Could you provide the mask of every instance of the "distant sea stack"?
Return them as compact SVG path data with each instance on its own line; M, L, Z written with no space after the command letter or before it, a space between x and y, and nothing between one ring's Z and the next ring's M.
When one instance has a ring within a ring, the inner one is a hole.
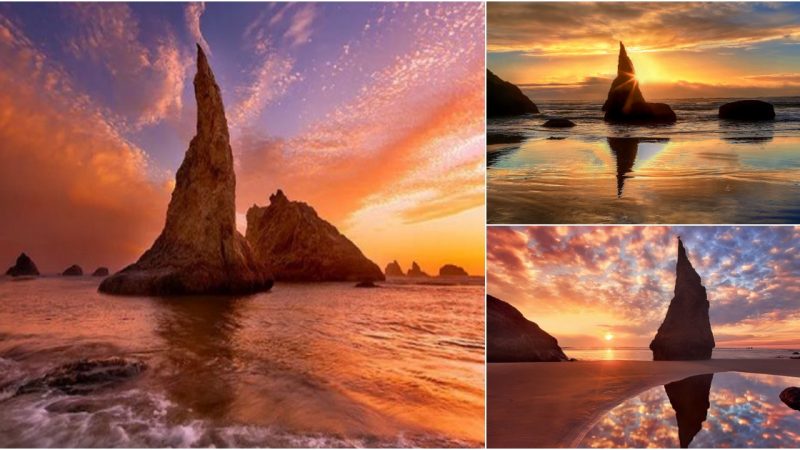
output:
M198 44L197 49L197 73L194 79L194 88L197 105L197 129L176 176L176 183L169 205L164 229L151 247L133 264L104 280L99 287L100 292L125 295L243 294L267 290L273 285L263 266L259 264L244 237L235 228L235 176L227 123L221 93L204 53Z
M487 295L487 340L486 353L488 362L550 362L569 361L567 357L559 346L556 339L541 329L537 324L526 319L521 312L509 304L490 295Z
M495 117L514 116L531 113L536 114L540 112L534 103L515 85L500 78L487 69L487 92L486 96L487 108L487 117L491 118Z
M676 281L673 298L670 303L666 316L650 346L654 360L710 360L715 344L709 318L709 305L705 288L701 283L701 278L694 269L688 258L682 242L679 237L678 242L678 258L676 268Z
M464 269L458 266L451 264L446 264L439 269L439 276L441 277L456 276L460 276L465 277L469 275Z
M606 100L602 108L605 113L604 119L609 122L650 124L659 123L672 123L676 121L676 116L669 105L661 103L649 103L645 101L638 84L632 62L627 55L624 45L620 42L617 77L613 81Z
M290 201L280 189L279 190L269 198L270 204L266 207L252 206L247 213L246 239L253 249L259 262L268 268L275 280L296 282L309 281L383 281L385 277L379 267L365 256L355 244L337 230L333 225L319 217L315 210L304 202Z
M719 119L746 121L769 121L775 119L775 113L773 105L767 102L756 100L740 100L722 105L719 109Z
M414 261L412 264L411 268L408 270L407 275L409 277L429 277L429 276L426 272L422 271L419 265Z
M62 276L82 276L83 272L82 268L78 265L72 265L62 272Z
M92 276L99 277L104 277L109 275L109 269L105 267L98 267L92 274Z
M25 276L39 276L40 274L36 265L33 261L27 254L23 252L18 257L15 264L6 271L6 275L14 277Z
M399 264L395 259L394 261L388 264L387 265L384 271L386 276L399 277L406 276Z

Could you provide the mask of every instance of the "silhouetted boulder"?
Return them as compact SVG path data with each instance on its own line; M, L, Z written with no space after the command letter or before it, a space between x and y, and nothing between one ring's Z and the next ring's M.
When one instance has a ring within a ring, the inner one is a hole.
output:
M39 276L40 274L37 267L31 258L23 252L18 257L14 266L12 266L6 271L6 275L14 277L25 276Z
M384 272L387 277L390 276L397 277L406 276L399 264L395 259L394 261L388 264L387 265Z
M82 276L83 272L82 268L78 265L72 265L62 272L62 276Z
M556 339L544 331L535 323L525 318L522 313L511 305L490 295L487 295L486 312L487 339L486 354L487 362L549 362L568 361L567 357L559 346Z
M701 283L701 278L694 269L688 258L682 242L679 237L678 242L678 258L676 268L676 280L673 298L670 303L666 316L650 346L654 360L710 360L715 344L709 318L709 305L705 288Z
M176 182L169 205L164 229L151 247L133 264L104 280L99 287L100 292L129 295L236 294L257 292L271 288L272 282L263 265L259 264L246 240L236 229L234 162L221 93L203 50L197 45L197 72L194 79L194 90L197 103L197 119L196 134L191 142L176 176Z
M570 128L576 126L576 124L568 119L560 118L552 119L546 121L542 126L550 128Z
M146 367L142 361L125 359L118 357L99 359L85 359L64 364L53 369L42 376L28 381L17 389L14 395L17 396L26 394L56 390L68 395L86 395L102 389L110 387L140 374Z
M800 411L800 387L790 387L783 390L779 395L780 400L788 406L793 409Z
M774 108L772 104L763 101L755 100L740 100L722 105L719 109L719 119L746 121L761 121L774 120L775 116Z
M92 276L99 277L103 276L108 276L109 274L109 269L105 267L98 267L92 274Z
M446 264L439 269L439 276L469 276L467 272L462 268L458 266L451 264Z
M602 108L605 113L604 119L609 122L650 124L659 123L672 123L676 121L676 115L668 105L661 103L650 103L645 101L637 80L632 62L627 55L624 45L620 41L620 49L618 61L618 75L613 81L606 100Z
M487 117L492 117L515 116L530 113L535 114L540 112L535 104L515 85L500 78L487 69Z
M412 262L412 267L408 270L407 275L409 277L429 277L429 275L421 270L420 266L415 262Z
M670 403L676 414L680 447L687 448L695 436L702 428L702 423L707 419L707 412L710 406L709 398L710 390L714 374L702 374L664 385Z
M385 280L384 275L378 266L367 258L356 245L343 235L331 224L319 217L314 209L305 203L290 200L279 190L270 197L270 205L266 207L252 206L247 213L247 224L246 237L253 249L258 260L270 270L276 281L350 281Z

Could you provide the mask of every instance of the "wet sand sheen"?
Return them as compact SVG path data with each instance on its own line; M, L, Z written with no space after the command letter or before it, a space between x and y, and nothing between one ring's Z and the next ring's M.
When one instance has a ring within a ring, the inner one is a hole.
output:
M790 376L800 376L800 364L796 360L775 359L746 360L674 361L585 361L558 363L523 363L489 364L487 370L487 446L492 447L575 447L594 423L605 413L625 400L650 388L695 375L731 371Z

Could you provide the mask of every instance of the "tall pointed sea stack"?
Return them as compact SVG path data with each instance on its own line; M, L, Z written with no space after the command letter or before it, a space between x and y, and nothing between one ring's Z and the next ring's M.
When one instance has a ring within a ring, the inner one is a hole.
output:
M621 41L618 62L618 75L613 81L607 99L602 108L605 113L604 119L611 122L632 123L671 123L676 121L676 115L668 105L661 103L649 103L645 101L636 79L633 64L626 52L624 45Z
M701 280L688 258L682 242L679 237L678 242L678 259L676 267L676 281L673 298L670 303L666 317L650 345L654 360L703 360L710 359L715 344L709 318L709 304L704 286L701 284Z
M262 265L257 262L250 247L235 225L235 177L227 124L221 94L205 55L198 44L197 51L197 72L194 83L197 106L197 132L176 175L176 184L168 209L165 227L150 249L143 254L138 261L103 281L98 289L102 292L125 295L237 294L268 290L272 284Z

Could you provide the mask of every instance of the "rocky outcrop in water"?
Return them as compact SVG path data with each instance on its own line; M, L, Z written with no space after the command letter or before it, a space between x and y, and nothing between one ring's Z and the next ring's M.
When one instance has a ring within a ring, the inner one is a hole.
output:
M109 275L109 269L105 267L98 267L92 274L92 276L97 277L104 277Z
M488 362L549 362L568 361L567 357L559 346L556 339L541 329L537 324L526 319L521 312L509 304L488 294L487 296L486 311L487 340L486 353Z
M464 277L469 275L464 269L458 266L451 264L446 264L439 269L439 276L443 277L454 276L460 276Z
M779 395L780 400L789 407L796 410L800 411L800 387L790 387L783 390Z
M405 274L399 264L395 259L394 261L388 264L387 265L384 272L386 276L400 277L405 276Z
M613 81L606 100L602 108L605 113L604 119L611 122L652 124L657 123L672 123L676 121L676 115L668 105L661 103L650 103L645 101L637 80L632 62L627 55L624 45L621 41L618 62L618 75Z
M540 112L535 104L515 85L500 78L487 69L487 93L486 97L487 109L487 118L522 115L530 113L535 114Z
M39 276L40 274L36 265L30 257L23 252L17 258L14 266L12 266L6 271L6 275L14 277L27 276Z
M722 105L719 109L719 119L746 121L765 121L774 120L775 114L773 105L767 102L756 100L740 100Z
M83 272L82 268L78 265L72 265L62 272L62 276L82 276Z
M279 190L270 197L270 205L266 207L252 206L247 213L247 224L246 239L254 250L257 259L269 269L277 281L365 281L385 280L384 275L378 266L367 258L355 244L337 230L333 225L319 217L314 209L305 203L290 200Z
M137 360L129 360L117 357L99 359L85 359L58 366L41 377L29 381L20 386L15 392L15 396L52 390L57 390L68 395L86 395L101 389L112 386L140 374L145 368L145 364Z
M422 271L419 265L414 261L412 264L411 268L408 270L407 275L409 277L429 277L429 276L426 272Z
M671 383L664 386L671 405L676 414L680 447L687 448L695 436L702 428L702 423L707 419L707 412L710 406L709 398L710 390L714 374L702 374Z
M549 128L569 128L574 127L577 125L570 120L562 118L551 119L547 121L541 126Z
M106 293L129 295L234 294L250 293L270 289L272 282L263 266L259 264L244 237L235 228L235 184L234 163L221 93L204 53L198 45L197 50L197 72L193 82L197 104L197 129L176 176L176 183L169 205L164 229L149 250L144 253L137 262L106 279L100 285L99 290Z
M709 317L709 305L705 288L701 283L701 279L689 260L682 242L678 237L678 258L676 268L676 280L674 292L674 296L671 301L666 316L650 346L654 360L710 360L715 344Z

